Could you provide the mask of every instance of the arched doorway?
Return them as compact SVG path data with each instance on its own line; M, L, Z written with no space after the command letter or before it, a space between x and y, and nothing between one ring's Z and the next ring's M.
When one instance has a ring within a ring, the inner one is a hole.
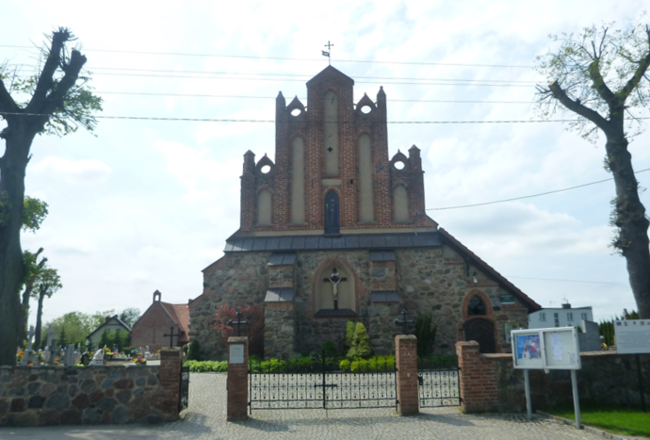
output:
M489 308L489 301L485 295L478 291L474 291L469 295L468 302L466 299L464 314L465 318L464 327L465 340L469 341L473 340L479 343L479 349L480 353L496 353L495 329L493 320L488 317L491 313L491 308Z

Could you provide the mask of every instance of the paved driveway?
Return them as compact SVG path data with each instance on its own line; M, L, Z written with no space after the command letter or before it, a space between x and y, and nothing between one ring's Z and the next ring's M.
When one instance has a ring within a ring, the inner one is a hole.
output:
M171 424L156 426L129 425L123 426L23 428L0 428L0 440L40 439L57 440L90 439L97 440L121 439L136 440L150 439L245 440L298 439L302 440L341 439L349 440L364 439L374 440L387 439L439 439L522 440L603 439L601 437L539 416L529 422L524 415L500 414L467 415L460 413L458 408L423 409L420 415L411 417L400 417L391 409L346 410L254 411L252 418L245 422L226 423L225 386L225 374L191 374L190 389L190 406L180 421Z

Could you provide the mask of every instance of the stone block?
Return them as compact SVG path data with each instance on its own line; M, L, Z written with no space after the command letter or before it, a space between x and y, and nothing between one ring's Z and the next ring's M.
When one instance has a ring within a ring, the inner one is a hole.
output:
M121 379L114 382L114 387L117 389L129 389L133 388L134 384L133 380L131 379Z
M82 419L80 411L74 408L69 408L61 413L60 418L60 423L64 425L78 425L82 423Z
M33 395L29 398L28 403L28 408L33 409L38 409L42 408L44 404L46 399L44 397L37 395Z
M8 396L12 397L16 397L23 396L25 393L25 388L21 386L17 386L19 387L14 387L9 389Z
M95 379L85 379L81 384L81 391L84 393L89 393L93 391L97 388L97 385L94 380Z
M118 391L115 396L120 403L123 404L127 404L130 400L132 396L132 394L131 390L127 389L123 389Z
M109 412L113 410L117 405L117 401L113 398L105 397L98 401L96 407L100 410L104 412Z
M25 399L21 397L22 398L13 398L11 401L10 408L10 412L21 412L25 410L26 408L26 404Z
M60 411L52 409L44 411L40 414L38 424L41 426L52 426L60 424Z
M120 405L112 411L110 419L111 423L116 424L125 424L132 420L128 409L124 406Z
M58 393L49 397L46 402L45 407L48 409L63 410L67 408L70 404L71 398L66 394Z
M136 386L141 387L146 386L147 382L147 381L146 377L138 377L137 379L136 377L135 384Z
M82 424L87 425L94 425L99 424L100 420L100 414L98 410L94 408L86 408L82 413Z
M82 410L88 407L90 403L90 400L87 394L78 394L72 401L72 403L77 409Z

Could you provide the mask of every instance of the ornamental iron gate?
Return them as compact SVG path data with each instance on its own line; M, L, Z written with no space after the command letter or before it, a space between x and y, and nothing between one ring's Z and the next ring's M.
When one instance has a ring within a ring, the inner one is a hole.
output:
M187 408L188 406L189 390L189 386L190 366L181 366L180 375L180 381L179 404L179 412Z
M459 368L457 363L457 359L454 357L445 362L429 362L421 360L418 364L418 379L419 385L418 390L420 403L420 407L432 407L459 406L461 402L459 376Z
M259 363L249 363L249 410L286 409L343 409L397 407L396 371L394 362L379 362L365 361L343 364L345 371L341 371L341 364L335 359L321 355L307 360L291 361L266 361Z

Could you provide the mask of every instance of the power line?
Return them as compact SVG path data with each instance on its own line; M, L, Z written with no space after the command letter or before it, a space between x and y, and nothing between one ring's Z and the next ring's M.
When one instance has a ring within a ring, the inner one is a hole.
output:
M603 284L621 286L629 287L629 284L612 282L600 281L576 280L560 279L538 278L529 277L515 276L507 276L507 278L523 279L534 280L546 281L563 282L580 283L599 284Z
M100 91L93 92L99 95L100 94L135 95L156 96L187 97L220 98L253 99L276 99L276 97L266 96L236 95L222 95L200 94L165 93L131 92ZM387 102L411 102L434 103L464 103L499 104L535 104L531 101L492 101L470 100L433 100L411 99L388 99ZM298 98L302 101L306 101L308 98Z
M187 118L175 117L123 116L116 116L96 115L94 119L133 120L175 121L184 122L206 122L251 123L275 123L275 119L239 119L217 118ZM579 119L554 119L552 120L468 120L464 121L458 120L439 121L441 120L425 121L387 121L386 124L409 125L434 125L457 124L501 124L522 123L526 124L531 123L554 123L579 122ZM53 116L47 114L12 112L0 112L0 115L39 116ZM326 120L325 123L358 124L358 121L342 120ZM635 119L643 120L650 119L650 117L639 117ZM432 209L452 209L450 208L429 208ZM498 201L486 203L499 203Z
M122 53L128 54L149 55L174 56L197 57L226 58L239 59L273 60L286 61L313 62L323 63L323 58L318 58L314 59L308 58L276 57L245 56L243 55L222 55L199 53L165 52L139 51L110 50L108 49L91 49L83 48L82 51L89 52ZM408 65L429 65L444 66L467 67L483 67L531 69L535 66L513 65L489 64L459 63L425 62L378 61L368 60L337 59L333 61L344 63L383 64ZM36 49L32 46L14 45L0 45L0 47L31 49Z
M434 208L428 208L425 210L444 210L465 208L472 207L482 206L501 203L525 199L537 197L550 194L557 193L589 186L613 180L613 178L610 178L588 183L587 183L570 187L536 194L512 198L480 203L474 204L452 206L448 207ZM642 172L650 171L650 168L646 168L635 172L635 174L644 173Z

